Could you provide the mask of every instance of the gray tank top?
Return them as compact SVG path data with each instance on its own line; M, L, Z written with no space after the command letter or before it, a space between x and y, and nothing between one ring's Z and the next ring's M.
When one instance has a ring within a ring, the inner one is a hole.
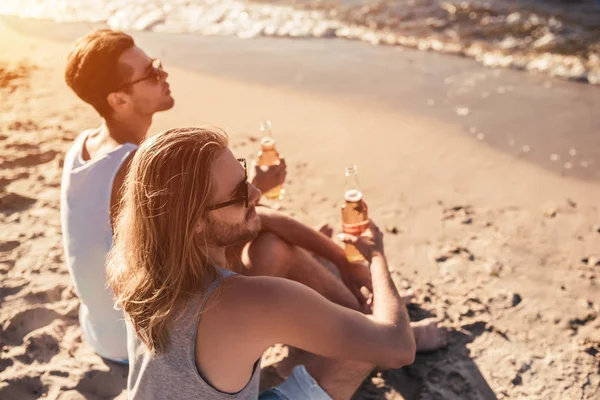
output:
M213 400L229 399L254 400L258 399L260 367L258 361L254 368L252 376L247 384L240 392L233 394L223 393L209 385L200 375L196 367L194 352L196 334L202 311L210 295L215 289L221 280L236 274L228 270L220 269L221 278L213 282L205 294L197 294L190 299L186 308L174 322L172 328L166 353L154 355L149 352L146 346L136 335L131 324L127 322L129 365L128 385L129 399L136 400L192 399Z

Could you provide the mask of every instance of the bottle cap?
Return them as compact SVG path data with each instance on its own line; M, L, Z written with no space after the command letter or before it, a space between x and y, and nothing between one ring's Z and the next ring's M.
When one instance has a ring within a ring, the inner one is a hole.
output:
M345 197L344 195L346 201L351 202L357 202L361 200L362 200L363 195L362 194L359 190L355 189L351 189L347 191L346 190Z

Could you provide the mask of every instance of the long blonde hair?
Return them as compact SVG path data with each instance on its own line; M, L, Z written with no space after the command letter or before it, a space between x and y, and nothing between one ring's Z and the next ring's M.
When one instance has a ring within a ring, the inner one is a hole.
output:
M217 271L207 262L206 243L203 237L195 233L197 223L204 215L211 190L211 167L214 160L227 145L227 135L218 129L200 128L179 128L165 131L144 141L134 156L125 180L121 209L114 228L114 245L109 255L107 268L109 282L115 292L118 303L128 316L139 338L155 353L166 351L171 323L178 310L178 306L217 277Z

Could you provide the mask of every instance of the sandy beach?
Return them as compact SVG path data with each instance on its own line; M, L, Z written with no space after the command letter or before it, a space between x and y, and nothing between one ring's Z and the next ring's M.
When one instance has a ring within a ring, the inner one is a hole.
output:
M356 399L600 399L600 292L597 285L600 268L600 139L599 88L517 71L487 69L465 58L349 42L260 38L243 41L233 37L206 37L138 32L133 36L151 55L161 57L167 69L176 107L156 117L152 133L176 126L211 124L227 129L235 154L248 158L256 152L259 121L271 119L277 142L288 163L287 195L281 209L312 225L328 222L339 231L345 165L355 162L372 217L386 228L385 247L399 287L417 292L409 311L415 320L437 315L452 330L449 348L417 357L416 363L400 370L373 373L356 395ZM78 322L78 305L63 257L59 207L60 182L64 155L72 139L83 129L99 125L100 119L64 85L64 58L72 41L91 27L84 24L63 25L6 18L0 21L0 310L0 399L126 399L126 368L97 357L83 341Z

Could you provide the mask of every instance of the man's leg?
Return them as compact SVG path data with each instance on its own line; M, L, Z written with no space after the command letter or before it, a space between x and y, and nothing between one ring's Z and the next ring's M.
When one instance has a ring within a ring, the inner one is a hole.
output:
M334 359L316 355L296 348L290 348L288 357L276 364L268 367L269 375L268 379L262 380L261 374L261 386L265 389L282 384L284 380L290 378L295 367L302 364L310 375L329 396L335 400L343 400L350 399L365 379L375 367L371 364L352 361ZM298 382L301 387L303 382Z
M288 244L272 233L264 232L242 249L231 249L231 253L237 252L239 261L241 251L241 259L235 271L245 275L262 276L273 276L291 279L310 287L334 303L356 310L360 310L358 301L343 282L305 250ZM447 330L438 327L438 320L434 318L411 323L413 328L417 345L417 351L423 352L436 350L447 345Z
M359 302L342 281L320 263L305 250L288 244L272 233L265 232L261 234L243 249L241 257L243 268L242 274L257 276L272 276L290 279L310 287L334 303L353 309L359 310Z
M374 365L352 361L334 359L315 356L311 359L303 364L309 373L316 381L323 390L334 400L349 400L359 388L362 383L375 367Z

